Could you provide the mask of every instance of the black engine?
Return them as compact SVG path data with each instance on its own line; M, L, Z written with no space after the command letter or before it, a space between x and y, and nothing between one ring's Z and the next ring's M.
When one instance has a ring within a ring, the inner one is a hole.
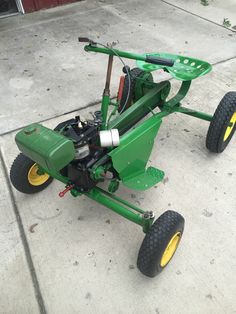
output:
M70 181L74 184L79 191L84 192L88 191L95 186L97 182L92 179L90 175L90 170L95 163L107 152L106 148L102 148L99 144L99 128L101 124L101 112L97 110L94 114L94 119L92 120L81 121L80 117L78 115L73 119L68 120L59 124L54 130L59 132L73 141L75 149L75 159L67 166L61 170L61 174L68 177Z

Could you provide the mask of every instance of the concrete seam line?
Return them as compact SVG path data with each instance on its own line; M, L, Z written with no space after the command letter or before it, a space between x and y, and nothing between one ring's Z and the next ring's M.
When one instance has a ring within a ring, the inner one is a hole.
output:
M100 100L96 100L92 102L91 102L84 106L78 109L76 109L60 114L34 122L36 123L40 123L52 120L59 117L78 111L91 107L92 107L102 102L101 98ZM2 133L0 133L0 136L4 136L15 132L27 126L28 124ZM211 65L216 66L225 62L231 61L232 60L236 58L236 56L235 56L222 60L218 61L214 63L211 63ZM111 95L111 100L115 99L117 97L113 95L112 97ZM168 79L171 80L173 80L173 78ZM161 1L165 2L164 0Z
M234 56L229 58L228 58L224 60L219 61L211 64L214 66L216 66L225 62L232 61L230 60L236 59L236 56Z
M22 242L30 274L33 285L35 295L38 305L41 314L45 314L47 313L44 301L42 295L38 280L33 262L31 254L30 249L25 232L22 220L17 205L13 192L12 188L8 174L7 168L3 155L2 149L0 147L0 159L2 166L3 171L6 181L7 186L9 191L11 201L16 219Z
M201 19L218 26L234 33L236 32L232 29L226 27L218 23L203 17L199 15L189 11L176 5L175 5L164 0L160 0L164 3L168 5L176 8L183 11L184 12L188 13Z
M21 14L18 12L13 12L15 13L11 13L0 16L0 20L3 19L10 17L11 17Z
M66 112L41 120L33 122L31 123L40 123L52 120L59 117L75 112L91 107L92 107L100 103L101 103L102 99L91 102L84 106L78 109L76 109ZM2 133L0 133L0 136L2 136L13 133L27 126L29 124L18 127L12 130L7 131ZM116 96L111 96L110 100L111 99L112 100L116 98Z
M91 12L99 10L99 8L91 8L93 9L86 10L83 12L74 12L74 13L63 16L59 16L54 18L45 19L45 20L37 22L34 23L34 22L24 25L17 27L6 29L0 30L0 33L3 33L12 31L16 29L18 30L16 31L21 30L30 27L33 25L35 26L44 24L60 20L61 19L70 18L68 17L74 16L72 17L79 15L88 14L86 13ZM78 5L79 5L84 2L80 2L82 3L78 3ZM30 13L33 14L35 13Z
M73 110L59 114L48 118L42 119L44 120L35 121L35 123L40 123L52 120L53 119L66 115L71 113L85 109L96 105L99 104L100 101L96 101L92 103L90 103L78 109ZM12 130L7 131L0 134L2 136L9 134L10 134L23 128L27 126L29 124L18 127Z
M102 102L101 98L100 100L96 100L92 102L91 102L84 106L78 109L76 109L60 114L34 122L36 123L40 123L52 120L59 117L78 111L91 107L92 107ZM4 136L15 132L27 126L28 124L2 133L0 133L0 136ZM216 63L211 63L211 65L216 66L225 62L232 61L230 60L236 59L236 56L234 56L229 58L215 62ZM115 99L117 97L113 95L112 97L111 95L111 100ZM174 79L172 78L168 79L170 80ZM165 2L164 0L161 1Z

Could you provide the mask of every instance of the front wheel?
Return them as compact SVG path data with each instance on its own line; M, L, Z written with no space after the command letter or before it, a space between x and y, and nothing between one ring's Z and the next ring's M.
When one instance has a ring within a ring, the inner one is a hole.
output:
M219 153L223 152L229 143L236 129L236 92L228 92L222 99L219 104L215 112L212 120L209 127L206 140L206 147L212 152Z
M52 182L53 178L46 173L41 173L37 164L29 158L21 153L16 157L13 163L10 172L10 178L11 182L16 189L21 192L27 194L31 194L39 192L44 189Z
M149 277L154 277L164 269L170 261L176 251L182 237L184 229L184 219L179 213L170 210L163 213L153 224L150 229L147 233L144 239L140 248L138 256L137 265L140 271L145 275Z

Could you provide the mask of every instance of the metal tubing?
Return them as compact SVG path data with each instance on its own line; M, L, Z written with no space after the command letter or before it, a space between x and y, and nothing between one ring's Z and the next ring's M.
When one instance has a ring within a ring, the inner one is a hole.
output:
M110 85L112 69L113 61L113 56L111 55L109 55L106 78L105 87L103 94L101 110L102 114L102 130L105 130L106 128L107 117L109 105L110 103Z
M91 192L85 194L85 195L103 205L111 209L120 215L133 222L139 225L143 226L144 224L144 219L141 214L137 214L133 212L127 208L118 203L118 199L116 200L110 195L105 194L103 190L96 187L89 191Z
M110 87L111 76L113 61L113 56L111 55L109 55L107 70L106 81L104 93L106 94L108 93L109 95Z
M173 110L176 112L178 112L188 115L204 120L208 121L212 121L213 116L205 113L203 112L197 111L183 107L178 107Z
M110 197L111 198L129 207L142 214L146 213L145 212L145 211L132 204L127 201L122 199L117 196L106 191L101 189L98 187L96 188L102 192L100 193L103 193Z
M110 102L110 97L108 93L106 96L105 92L103 95L101 108L102 116L102 130L108 129L107 128L106 124L107 118L108 110Z
M111 50L107 48L99 47L91 45L86 45L84 48L85 51L89 51L102 53L114 56L119 56L125 58L137 60L146 61L146 55L142 55L134 53L123 51L111 48L113 49Z
M50 171L47 170L47 171L42 167L39 165L38 164L39 170L40 172L49 174L52 177L61 182L65 184L68 184L69 183L69 179L66 177L62 175L58 172Z
M175 111L176 106L178 109L180 105L180 103L182 100L187 94L189 90L191 83L191 81L182 81L182 83L178 92L178 93L164 104L163 108L166 108L171 111Z
M135 124L148 114L152 110L162 103L161 97L161 93L164 88L170 84L168 81L164 81L160 83L159 83L136 102L115 119L110 122L108 128L110 129L115 128L119 129L119 132L121 136L123 134L127 131Z

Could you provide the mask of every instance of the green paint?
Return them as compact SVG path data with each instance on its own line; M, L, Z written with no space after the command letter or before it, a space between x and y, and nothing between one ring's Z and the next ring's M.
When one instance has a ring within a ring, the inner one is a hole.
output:
M115 179L116 180L111 180L111 181L108 187L108 191L111 193L115 193L118 189L119 187L119 181Z
M144 232L147 232L152 224L154 218L150 218L148 222L144 217L145 212L137 207L124 200L123 200L116 196L110 193L105 191L100 188L97 187L92 189L89 193L86 193L86 196L105 206L114 211L118 214L135 223L142 226Z
M171 74L175 79L184 81L188 81L204 75L211 71L212 67L210 64L204 61L197 59L185 56L166 53L150 53L143 56L151 56L164 58L173 60L175 61L174 66L170 67L148 63L144 61L137 61L137 66L141 69L149 72L157 70L163 69Z
M153 223L154 219L154 218L153 214L151 218L149 213L151 212L146 212L145 214L144 212L143 219L144 217L143 225L143 229L144 233L147 233L151 227Z
M102 129L118 128L121 138L120 144L117 148L110 147L107 154L99 159L92 167L90 175L94 181L103 181L105 172L115 170L118 174L118 179L114 179L109 182L108 192L96 187L83 194L103 205L142 227L144 232L149 231L154 219L153 215L124 200L113 194L119 187L119 179L128 187L137 190L146 190L162 180L165 172L156 168L147 166L153 146L163 118L174 112L178 112L208 121L212 121L212 115L182 107L181 102L188 92L191 84L191 80L208 73L211 69L211 65L204 61L182 56L163 53L149 54L150 55L176 60L174 66L169 67L146 63L146 54L142 55L114 49L114 51L92 45L86 45L85 50L113 55L136 60L139 67L146 72L136 79L132 106L114 118L113 117L117 111L118 104L110 100L108 88L104 93L101 106L102 118ZM73 142L59 133L46 128L39 124L32 124L16 134L16 142L20 150L39 165L39 174L45 172L67 185L72 184L68 178L61 175L60 170L72 161L75 154ZM169 81L155 83L150 72L159 69L169 72L175 78L183 81L179 90L176 95L167 101L171 86ZM70 192L73 197L82 195L75 186ZM110 105L114 107L108 119L108 110ZM138 124L150 112L152 116ZM160 112L156 112L156 108L160 109Z
M75 189L71 189L70 192L73 197L77 197L82 195L82 193L81 193Z
M198 111L186 108L181 106L182 107L179 107L175 108L175 112L178 112L198 118L202 120L205 120L210 122L212 120L213 116L205 113L203 112Z
M15 140L18 147L20 151L38 164L47 172L57 172L61 169L67 165L74 159L75 153L73 142L69 139L58 133L39 124L35 123L28 126L24 128L16 134Z
M134 94L134 102L135 102L145 95L149 90L151 88L155 87L155 82L153 85L153 78L151 74L152 73L144 72L136 79L135 83Z
M164 176L164 172L161 170L154 167L149 167L146 169L144 169L138 173L134 173L132 176L124 178L122 183L131 189L138 190L142 191L150 188L163 180Z
M90 192L86 194L88 197L105 206L111 209L122 216L142 226L143 222L142 215L134 213L134 212L124 206L118 201L114 198L112 194L111 195L105 194L102 190L98 188L93 188Z
M103 179L104 177L103 175L105 174L105 170L103 166L99 166L95 168L91 173L91 175L92 179L96 181L96 180Z
M99 47L92 45L86 45L84 48L85 51L90 52L97 52L115 56L119 55L120 57L125 58L136 60L145 61L147 56L143 55L120 50L114 49L111 50L107 48Z
M161 99L161 92L163 88L170 85L169 81L165 81L154 85L156 86L150 90L142 97L130 107L120 115L116 118L111 121L108 127L109 129L116 128L118 129L120 134L124 133L131 128L131 126L138 122L139 121L149 113L150 111L163 104L163 102Z
M104 130L108 127L106 127L107 117L108 110L110 102L110 96L105 94L104 93L102 100L101 113L102 111L102 130Z
M162 121L158 115L155 115L148 119L138 126L121 137L120 145L109 153L112 159L113 166L118 173L123 183L130 188L141 190L145 190L154 185L158 182L162 180L164 173L157 169L151 168L148 170L146 170L146 165L148 161L153 147L154 141Z
M179 90L176 95L166 102L165 102L161 108L161 110L165 110L171 113L176 110L174 109L178 107L179 107L182 100L187 94L189 90L191 83L191 81L183 81Z

